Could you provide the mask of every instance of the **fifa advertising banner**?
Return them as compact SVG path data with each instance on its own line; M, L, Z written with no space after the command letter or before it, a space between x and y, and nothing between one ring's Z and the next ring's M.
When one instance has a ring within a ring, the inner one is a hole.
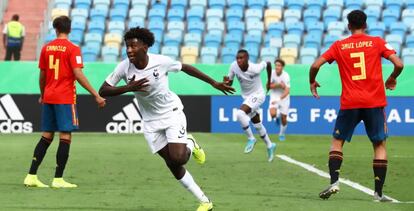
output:
M339 108L339 97L333 97L323 96L318 100L310 96L291 96L291 103L288 115L288 125L287 134L331 134L333 129ZM236 113L243 101L241 96L213 96L211 110L212 115L211 126L212 132L227 133L242 133L241 125L237 122ZM405 135L410 136L414 135L414 97L387 97L388 105L386 108L387 125L390 135ZM279 132L279 126L272 120L268 111L269 99L268 96L260 111L261 118L269 133L275 134ZM360 123L355 130L355 134L365 134L363 123Z
M78 132L96 132L119 133L142 133L143 122L138 108L137 101L132 95L124 95L116 97L111 97L107 98L107 104L103 109L99 109L94 101L93 97L86 95L79 95L77 98L77 110L80 128ZM26 133L39 132L41 123L41 104L38 103L39 95L15 95L5 94L0 96L0 133ZM184 112L186 113L188 126L187 129L191 131L210 132L210 97L206 96L180 96L184 106Z

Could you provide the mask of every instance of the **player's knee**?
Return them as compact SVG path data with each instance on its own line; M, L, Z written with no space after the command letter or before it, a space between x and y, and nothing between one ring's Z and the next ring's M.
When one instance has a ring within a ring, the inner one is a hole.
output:
M71 144L71 139L65 139L61 138L60 141L61 142L68 144Z
M187 153L183 153L177 152L169 155L169 161L167 161L167 165L176 166L180 166L185 165L188 159L188 157Z
M247 115L242 109L241 111L240 109L236 111L236 116L238 121L242 121L247 120L245 119L249 117Z
M255 129L259 131L263 129L263 125L260 121L259 123L255 123L254 125Z

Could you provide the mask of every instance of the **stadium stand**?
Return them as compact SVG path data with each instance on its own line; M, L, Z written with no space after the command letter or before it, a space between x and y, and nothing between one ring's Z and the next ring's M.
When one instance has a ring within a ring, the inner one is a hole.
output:
M308 64L327 49L335 41L349 35L346 17L349 12L355 9L363 9L368 15L368 33L374 36L379 36L386 39L397 51L409 59L412 51L404 49L414 47L414 39L412 33L414 29L414 0L401 1L397 0L277 0L166 0L55 0L49 12L51 19L60 15L70 15L73 20L72 30L76 35L71 35L71 39L82 46L87 47L99 48L96 56L89 56L90 60L112 60L116 56L120 59L125 57L122 35L129 28L138 26L149 28L154 34L156 40L154 46L150 48L150 52L165 54L173 58L193 62L210 63L229 63L233 61L235 54L239 48L245 48L250 51L251 61L269 60L278 55L287 59L289 63L301 63ZM45 42L52 40L55 36L50 26L42 36ZM111 47L122 50L116 55ZM90 51L84 50L88 54L93 55ZM105 57L103 50L105 46Z

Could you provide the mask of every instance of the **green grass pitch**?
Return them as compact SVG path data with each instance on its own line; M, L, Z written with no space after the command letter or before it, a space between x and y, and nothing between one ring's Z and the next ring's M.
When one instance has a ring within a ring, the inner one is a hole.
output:
M39 134L23 135L0 135L0 210L147 210L151 211L166 210L195 210L199 204L172 176L159 156L151 154L142 135L119 135L74 133L70 157L65 174L66 179L79 185L76 189L31 189L23 186L23 180L28 170L33 150L39 138ZM194 135L207 153L207 162L201 166L190 160L187 167L197 182L213 201L216 210L244 210L248 211L281 210L414 210L414 203L374 203L371 196L341 184L341 192L326 201L319 199L317 194L328 184L328 180L299 167L276 158L271 164L267 162L264 144L259 141L252 154L243 154L245 138L242 134L225 134L195 133ZM389 168L384 193L401 201L414 201L414 137L391 137L388 141ZM313 165L322 170L327 171L327 158L331 136L299 136L287 135L287 142L278 142L277 154L285 154L299 161ZM341 176L373 189L372 156L372 147L366 136L355 136L351 144L345 144L343 165L341 171ZM56 145L56 139L49 150L39 171L39 176L42 181L50 184L54 174ZM278 137L271 135L274 141Z

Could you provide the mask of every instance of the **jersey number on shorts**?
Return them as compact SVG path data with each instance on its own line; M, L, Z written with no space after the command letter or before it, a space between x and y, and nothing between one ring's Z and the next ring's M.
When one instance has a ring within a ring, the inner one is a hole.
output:
M49 55L49 69L54 69L54 79L57 80L58 80L59 72L59 61L61 60L57 59L56 60L54 63L54 55Z
M352 80L362 80L366 79L366 72L365 61L364 52L357 52L355 53L351 53L350 56L352 58L359 58L359 62L353 64L354 66L354 68L360 68L361 72L361 74L352 76Z

